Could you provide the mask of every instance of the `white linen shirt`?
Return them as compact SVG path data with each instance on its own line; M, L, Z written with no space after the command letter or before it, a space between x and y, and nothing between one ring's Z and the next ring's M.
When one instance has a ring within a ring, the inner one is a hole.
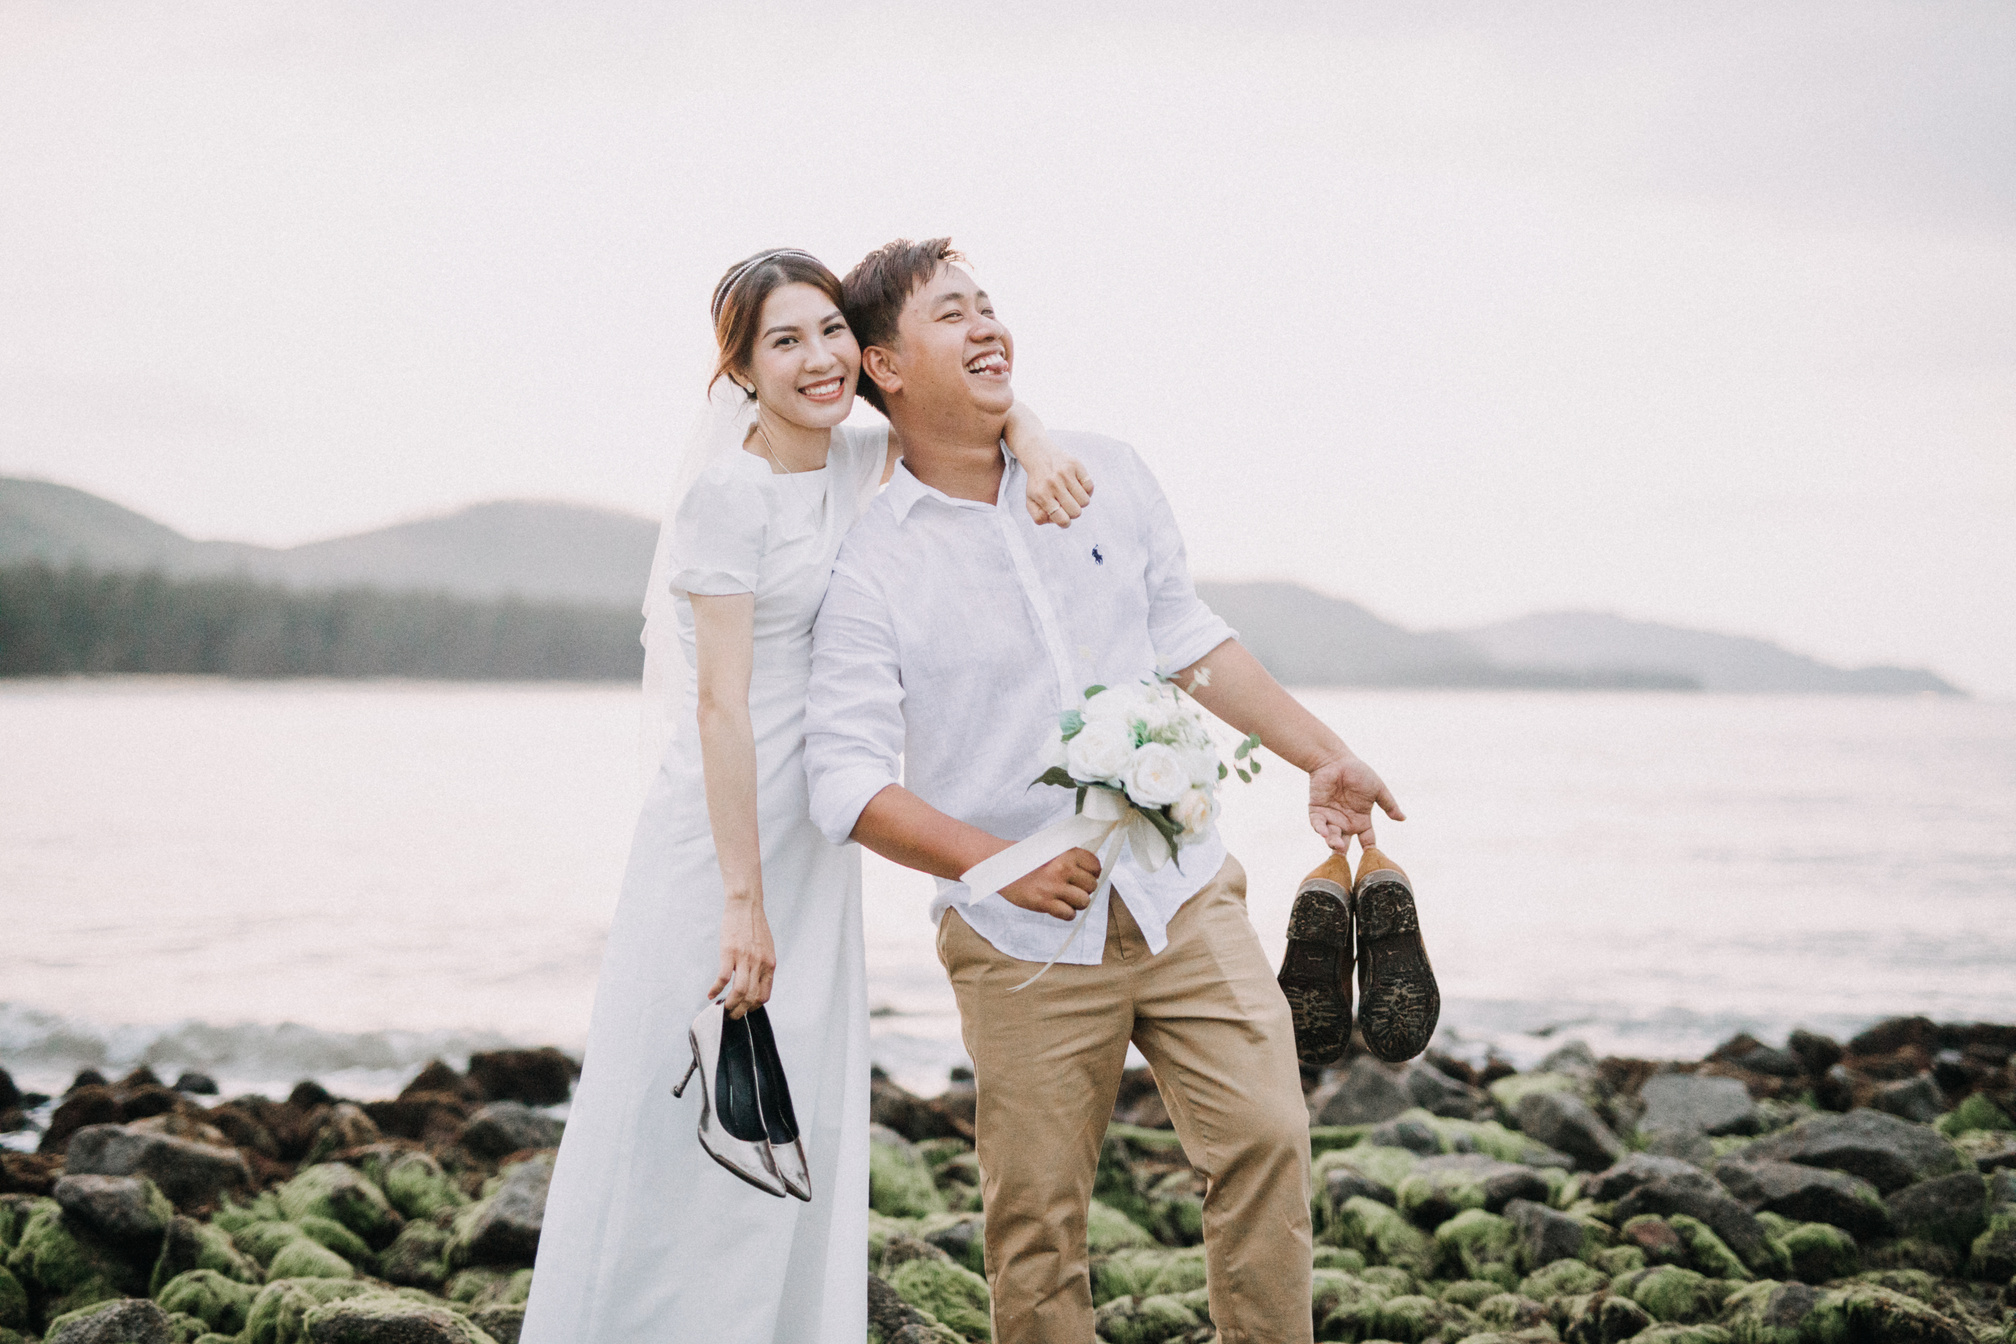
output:
M1034 525L1023 504L1027 476L1009 454L995 504L953 498L922 483L902 465L844 542L817 621L805 727L812 819L831 842L846 842L869 800L899 781L936 809L1009 841L1020 840L1074 812L1073 790L1030 784L1045 769L1045 749L1060 733L1059 716L1093 684L1116 685L1187 667L1236 634L1197 597L1174 518L1153 476L1129 446L1094 434L1054 433L1057 443L1085 463L1096 483L1095 500L1068 530ZM1113 895L1126 902L1153 953L1166 946L1168 924L1182 904L1217 873L1227 853L1214 827L1152 874L1124 851L1114 871ZM955 897L972 928L1010 958L1046 962L1069 936L1067 922L1016 906L994 893L969 907L963 884L941 878L929 913L935 924ZM1106 920L1102 903L1062 962L1085 965L1102 961Z

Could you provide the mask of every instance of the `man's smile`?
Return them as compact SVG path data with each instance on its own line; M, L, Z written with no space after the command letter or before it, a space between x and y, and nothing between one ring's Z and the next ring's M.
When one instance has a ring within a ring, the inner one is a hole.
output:
M1006 375L1009 370L1009 364L1004 352L996 349L984 353L967 362L965 366L967 372L978 375L997 377Z

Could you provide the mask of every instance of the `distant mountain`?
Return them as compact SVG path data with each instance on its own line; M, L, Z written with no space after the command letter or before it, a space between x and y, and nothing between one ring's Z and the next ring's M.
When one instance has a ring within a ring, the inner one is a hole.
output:
M539 501L504 501L474 505L448 515L288 548L193 540L166 526L81 490L42 481L0 477L0 566L36 559L62 568L76 561L95 569L117 571L157 570L173 577L238 576L300 588L368 587L633 605L641 601L657 533L656 522L606 509Z
M1597 612L1541 613L1461 632L1456 636L1496 663L1595 672L1633 668L1661 668L1691 678L1707 691L1911 694L1957 695L1958 689L1929 670L1886 666L1839 668L1759 640L1640 621Z
M83 491L43 481L0 477L0 567L30 561L119 572L154 570L179 578L233 576L309 590L364 587L488 598L508 596L635 609L647 580L658 525L647 519L606 509L539 501L482 503L445 515L286 549L198 540ZM1836 668L1759 640L1636 621L1601 613L1550 613L1467 630L1417 632L1383 620L1362 606L1288 582L1203 582L1198 589L1278 678L1291 685L1650 688L1745 692L1962 693L1931 671L1892 667Z
M1197 585L1201 597L1239 632L1242 641L1278 679L1289 685L1314 685L1699 689L1698 680L1652 664L1602 668L1527 665L1525 660L1495 658L1458 633L1412 631L1379 618L1355 602L1325 596L1293 583L1271 582L1202 582Z

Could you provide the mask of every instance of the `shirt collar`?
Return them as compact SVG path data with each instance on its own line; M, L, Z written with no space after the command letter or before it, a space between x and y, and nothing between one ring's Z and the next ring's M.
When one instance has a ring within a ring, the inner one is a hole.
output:
M932 499L954 509L986 510L998 507L1001 499L1007 496L1011 479L1019 470L1019 464L1013 455L1004 451L1005 465L999 494L994 504L952 497L924 483L909 470L906 462L900 459L884 494L894 512L897 523L901 525L918 502L925 499Z

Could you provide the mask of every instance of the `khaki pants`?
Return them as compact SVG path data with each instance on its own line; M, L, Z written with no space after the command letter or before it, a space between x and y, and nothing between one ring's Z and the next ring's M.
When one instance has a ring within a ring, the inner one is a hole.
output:
M1090 1344L1094 1336L1085 1218L1130 1039L1147 1058L1188 1159L1208 1182L1203 1222L1212 1317L1224 1344L1299 1344L1312 1338L1308 1117L1300 1085L1290 1012L1245 913L1245 870L1230 857L1217 875L1178 910L1164 952L1153 956L1121 900L1111 901L1103 962L1097 966L1056 965L1029 989L1009 994L1036 966L1001 954L951 910L941 920L937 949L954 987L977 1083L977 1151L985 1204L985 1248L996 1344Z

